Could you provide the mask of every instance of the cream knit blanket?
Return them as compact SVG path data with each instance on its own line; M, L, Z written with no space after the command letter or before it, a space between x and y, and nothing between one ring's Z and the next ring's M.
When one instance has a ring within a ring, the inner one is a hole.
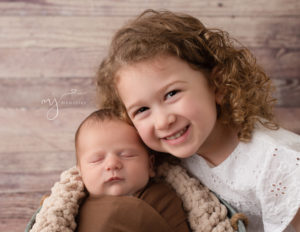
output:
M225 206L221 204L214 194L212 193L195 178L189 177L185 169L180 166L165 163L158 168L158 176L162 177L172 186L183 201L183 205L188 214L188 220L193 231L200 232L225 232L234 231L227 216L227 210ZM30 232L74 232L76 227L75 218L78 212L79 204L80 200L85 196L84 188L79 171L76 167L73 167L61 174L60 181L56 183L51 190L51 194L43 203L41 211L37 214L35 223Z

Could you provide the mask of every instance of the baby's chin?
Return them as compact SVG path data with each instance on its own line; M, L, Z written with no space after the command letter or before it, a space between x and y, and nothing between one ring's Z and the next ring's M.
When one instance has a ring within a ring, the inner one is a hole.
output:
M123 196L132 195L136 192L140 190L136 190L134 189L130 190L122 188L116 187L112 187L114 188L110 189L110 191L109 191L104 195L117 196Z

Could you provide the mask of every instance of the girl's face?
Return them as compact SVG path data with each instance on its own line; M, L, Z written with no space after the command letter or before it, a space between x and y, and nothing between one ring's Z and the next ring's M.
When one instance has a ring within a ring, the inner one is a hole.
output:
M175 56L165 55L121 68L117 74L118 78L117 87L120 96L127 110L129 116L146 145L155 150L170 153L175 156L181 158L186 158L196 153L207 152L213 139L217 116L216 107L216 102L214 90L210 88L206 79L203 73L193 69L185 62Z

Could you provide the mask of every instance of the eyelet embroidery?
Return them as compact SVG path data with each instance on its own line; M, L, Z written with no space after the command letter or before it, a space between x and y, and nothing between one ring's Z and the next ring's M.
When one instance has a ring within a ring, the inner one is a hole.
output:
M274 150L273 157L276 157L277 155L278 148L275 148Z
M276 197L281 196L279 195L284 195L287 188L287 187L282 184L282 182L277 183L279 184L272 184L272 185L271 189L272 188L270 192L272 192L275 196Z

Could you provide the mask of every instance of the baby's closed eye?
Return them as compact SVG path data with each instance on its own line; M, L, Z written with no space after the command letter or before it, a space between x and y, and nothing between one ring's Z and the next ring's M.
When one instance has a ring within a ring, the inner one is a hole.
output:
M124 152L123 154L122 152L120 156L124 158L131 158L136 157L139 155L136 153L128 152Z
M89 160L89 163L93 164L101 162L104 160L104 156L102 155L94 155L96 156L92 156Z

